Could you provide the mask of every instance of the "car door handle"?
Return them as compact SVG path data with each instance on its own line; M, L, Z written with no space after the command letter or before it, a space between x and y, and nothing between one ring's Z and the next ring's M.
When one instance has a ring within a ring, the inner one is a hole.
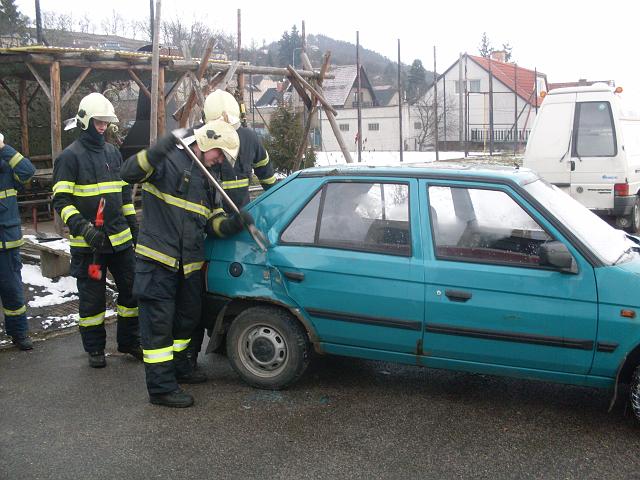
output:
M284 271L283 274L286 278L292 281L299 282L303 281L305 277L304 273L287 271Z
M450 300L456 302L465 302L469 300L472 296L471 292L464 291L458 290L451 290L447 289L445 292L446 297Z

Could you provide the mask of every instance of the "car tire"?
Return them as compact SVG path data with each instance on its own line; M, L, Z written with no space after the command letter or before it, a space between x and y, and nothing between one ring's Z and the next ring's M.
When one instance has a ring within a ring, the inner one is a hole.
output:
M640 365L636 367L636 368L632 376L630 387L629 396L631 408L634 416L636 420L640 421Z
M250 308L239 314L231 325L227 335L227 354L233 368L245 382L252 386L263 389L278 390L286 387L299 379L306 369L310 359L310 345L305 331L295 318L287 312L276 307L260 306Z
M633 203L632 211L629 217L629 224L628 229L629 233L633 234L640 233L640 198L636 197L634 204Z

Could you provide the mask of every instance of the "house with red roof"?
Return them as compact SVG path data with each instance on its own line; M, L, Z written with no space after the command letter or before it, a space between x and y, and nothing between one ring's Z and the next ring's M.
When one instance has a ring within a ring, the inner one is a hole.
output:
M443 149L459 147L466 139L475 148L513 149L515 132L519 143L523 149L533 124L537 109L542 101L541 92L548 91L546 74L504 61L504 52L494 52L490 58L464 54L437 78L437 93L432 85L423 98L409 109L408 137L405 143L409 149L421 150L432 149L435 143L435 122L437 118L439 147ZM434 106L434 95L437 99L437 115Z

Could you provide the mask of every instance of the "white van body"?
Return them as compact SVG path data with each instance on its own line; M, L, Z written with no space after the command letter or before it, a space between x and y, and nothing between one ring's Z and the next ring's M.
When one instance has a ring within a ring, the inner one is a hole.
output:
M617 226L636 232L640 230L640 113L631 111L615 88L605 84L596 84L591 86L561 88L552 90L546 95L534 123L525 152L524 165L538 172L541 177L562 189L597 214L615 220Z

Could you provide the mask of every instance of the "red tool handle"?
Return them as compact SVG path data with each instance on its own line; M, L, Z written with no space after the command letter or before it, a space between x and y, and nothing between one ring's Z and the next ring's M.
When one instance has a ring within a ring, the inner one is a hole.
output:
M97 210L95 222L94 224L96 228L101 228L104 224L104 215L105 201L104 197L102 197L99 202L98 208Z
M101 265L98 261L98 254L94 251L93 261L88 268L88 276L92 279L98 281L102 279L102 272ZM99 202L95 220L94 225L97 229L103 227L104 223L104 216L105 200L103 196Z

